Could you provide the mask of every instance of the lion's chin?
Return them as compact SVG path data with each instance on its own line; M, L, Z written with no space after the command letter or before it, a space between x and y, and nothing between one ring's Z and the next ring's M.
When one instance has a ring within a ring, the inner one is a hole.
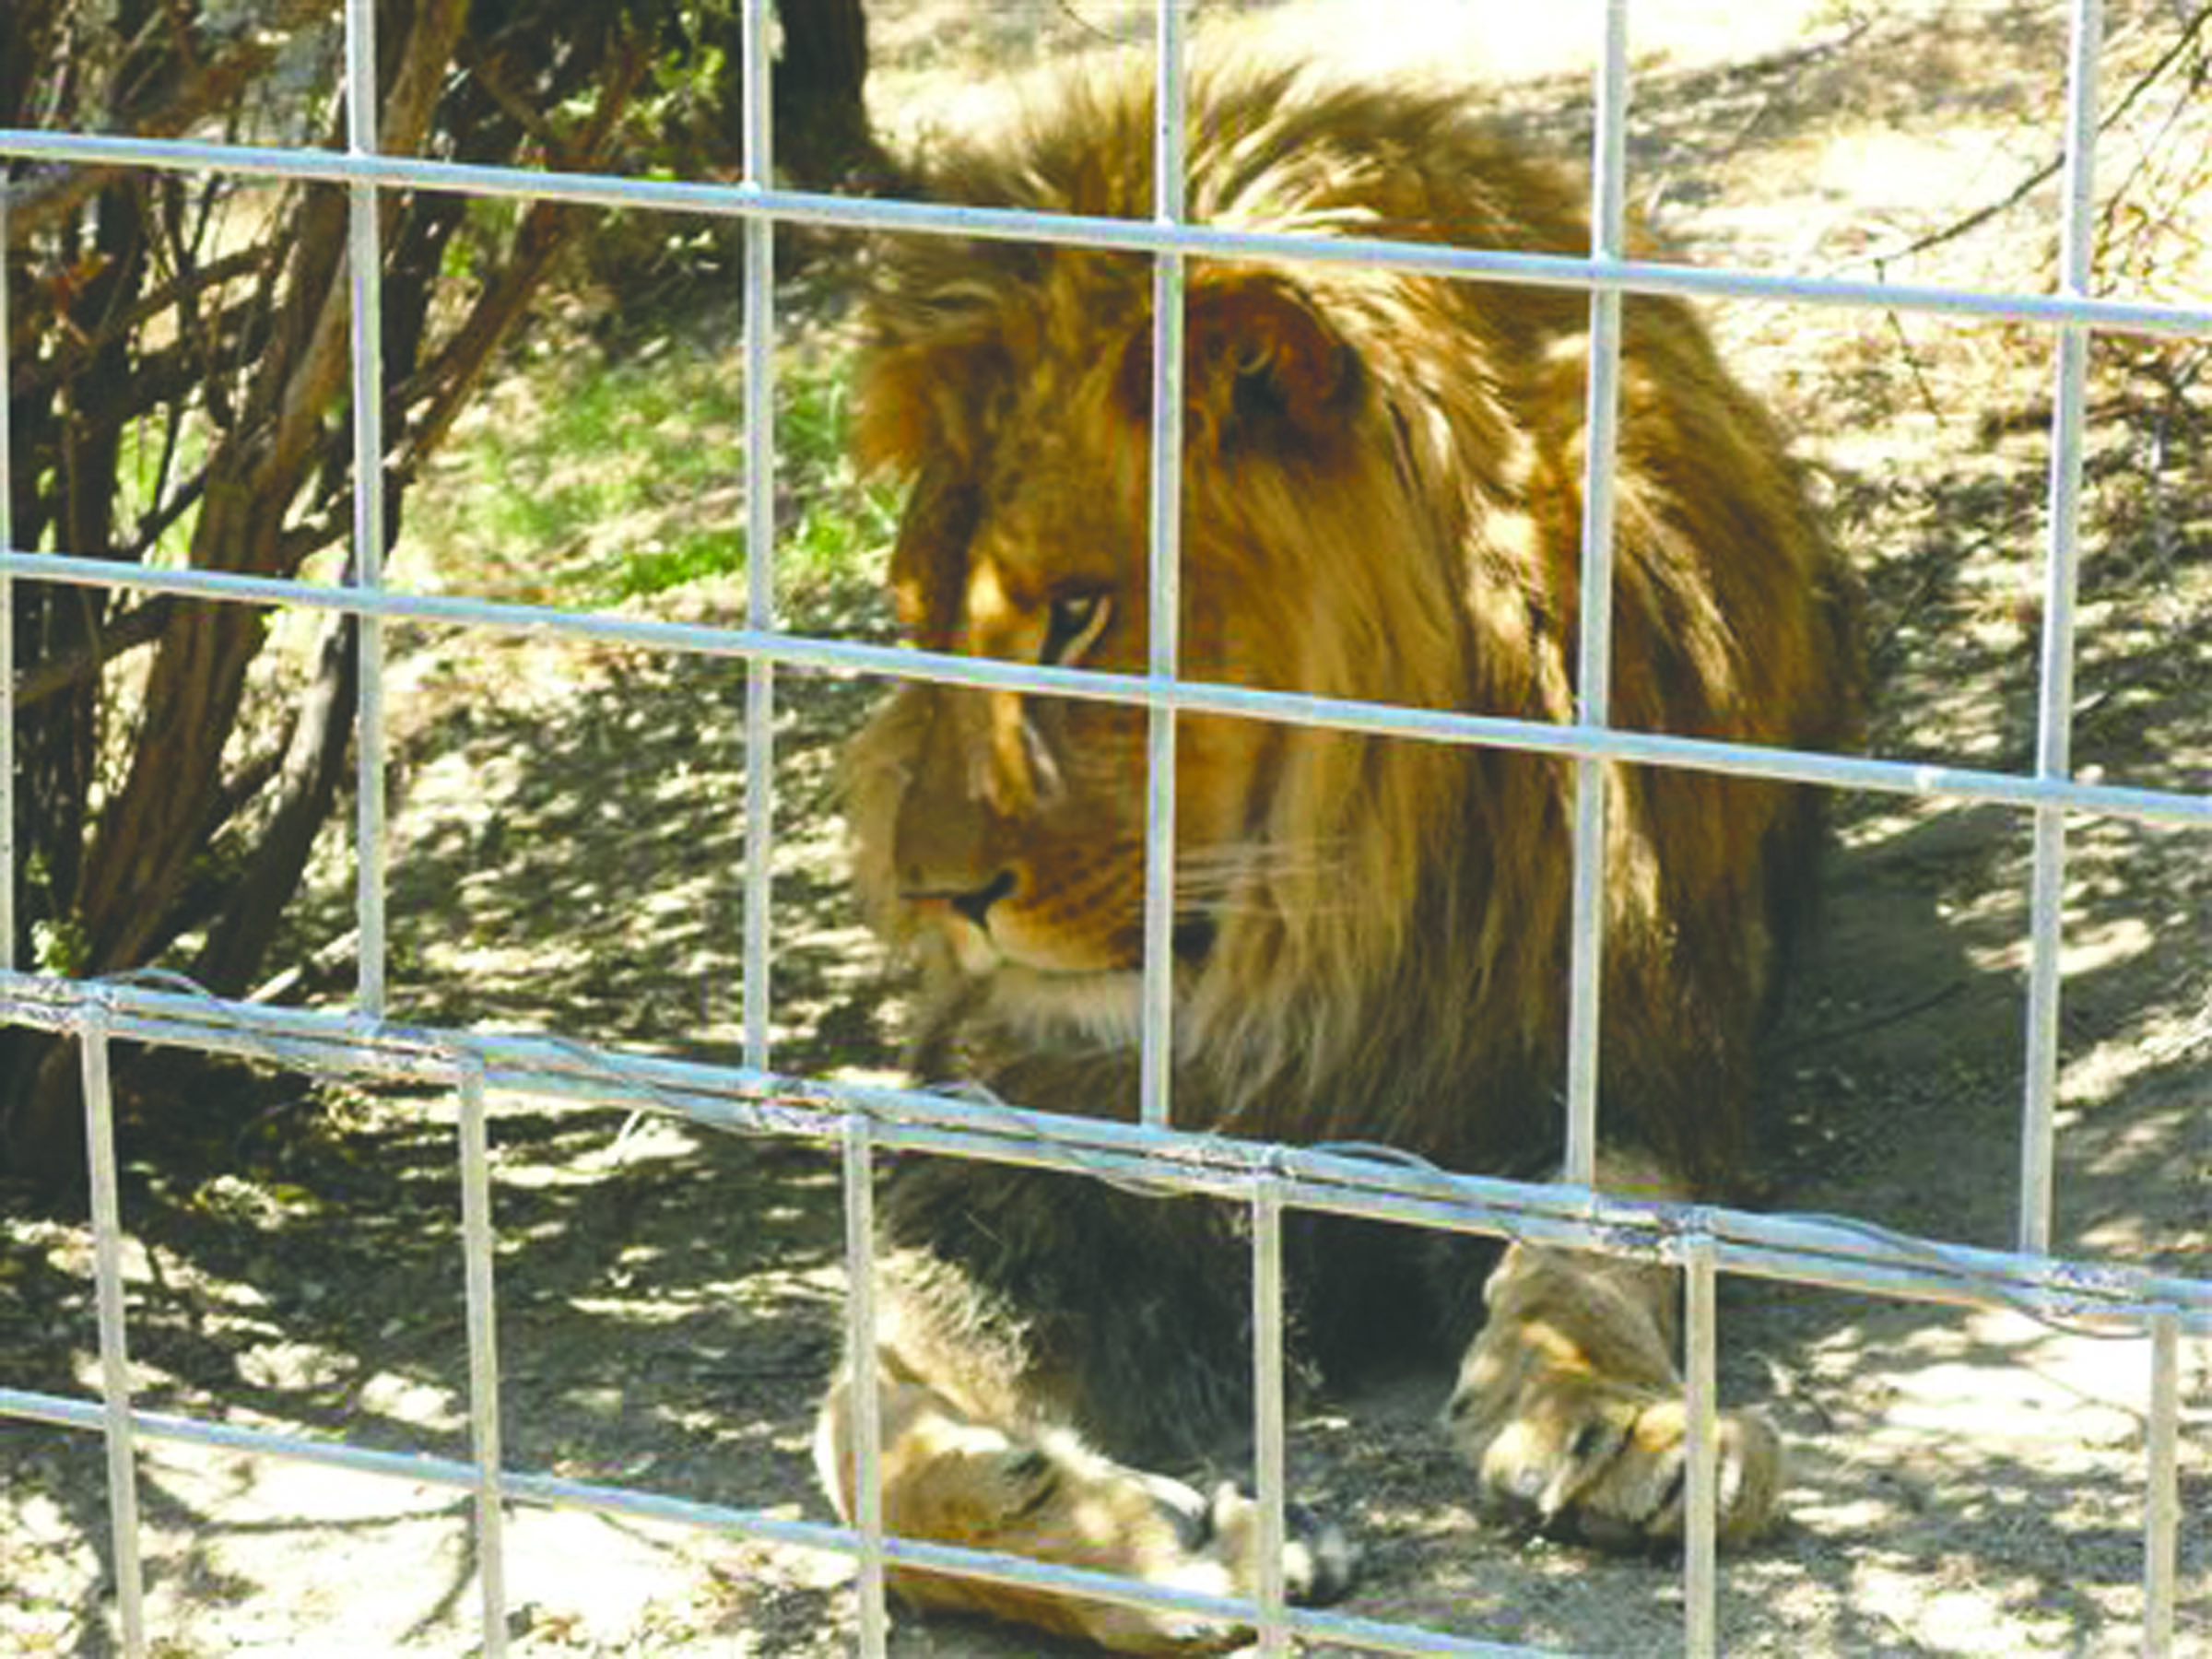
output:
M1002 959L989 975L988 1006L996 1021L1040 1047L1064 1049L1073 1046L1101 1049L1135 1048L1141 1041L1144 979L1140 971L1054 971Z
M1133 1050L1141 1046L1145 974L1136 964L1092 965L1042 959L1023 949L1021 939L1009 939L961 919L946 918L945 935L962 972L983 991L983 1005L994 1024L1031 1046L1061 1052ZM1216 929L1209 918L1179 921L1172 937L1175 979L1181 990L1202 971L1215 942Z

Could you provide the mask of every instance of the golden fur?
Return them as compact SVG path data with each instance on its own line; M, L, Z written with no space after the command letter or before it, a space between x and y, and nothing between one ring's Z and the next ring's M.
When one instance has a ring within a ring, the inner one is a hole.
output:
M1194 261L1188 270L1180 670L1187 678L1551 722L1574 719L1588 300L1583 293L1330 264ZM1567 763L1473 746L1373 738L1266 722L1185 716L1177 724L1176 1122L1287 1140L1386 1140L1459 1168L1538 1173L1558 1155L1573 772ZM917 235L884 253L859 396L864 456L913 481L890 579L909 634L927 649L1142 673L1146 664L1152 263L1143 257ZM915 686L898 692L853 748L851 805L858 877L882 926L922 960L921 1073L977 1077L1026 1105L1131 1114L1141 973L1147 716L1117 705ZM1629 300L1622 358L1610 720L1634 729L1824 749L1851 742L1859 704L1851 583L1823 538L1771 418L1724 370L1694 313L1670 300ZM1750 1051L1818 826L1799 792L1700 772L1611 766L1601 1058L1605 1133L1662 1172L1660 1191L1715 1191L1740 1169ZM1203 71L1191 89L1188 213L1207 225L1578 254L1590 241L1575 190L1446 99L1332 86L1292 72ZM1664 1532L1665 1493L1600 1500L1606 1482L1653 1484L1680 1437L1663 1280L1552 1253L1515 1251L1487 1288L1493 1322L1468 1354L1454 1410L1460 1441L1491 1496ZM899 1395L894 1422L944 1421L1052 1462L1029 1437L1076 1430L1136 1456L1146 1428L1096 1375L1119 1336L1051 1335L1044 1301L1092 1293L1033 1260L1069 1243L985 1172L933 1171L890 1194L887 1364L932 1406ZM1141 76L1062 86L1047 117L1010 142L945 159L929 182L940 199L1117 218L1150 215L1150 96ZM1729 1419L1734 1531L1753 1530L1772 1502L1772 1438L1755 1418ZM1100 1222L1135 1252L1175 1230L1140 1203ZM931 1579L909 1590L1038 1618L978 1586ZM1206 1535L1232 1590L1251 1582L1228 1524ZM1137 1652L1218 1638L1152 1634L1090 1633ZM1134 1541L1092 1559L1166 1580ZM967 1218L1002 1201L1015 1219L981 1245ZM924 1523L935 1536L1001 1536L987 1526ZM1009 1547L1066 1555L1047 1526ZM1122 1469L1140 1508L1158 1479ZM1591 1419L1618 1427L1593 1465ZM1068 1463L1065 1490L1099 1487ZM823 1442L845 1433L839 1395Z

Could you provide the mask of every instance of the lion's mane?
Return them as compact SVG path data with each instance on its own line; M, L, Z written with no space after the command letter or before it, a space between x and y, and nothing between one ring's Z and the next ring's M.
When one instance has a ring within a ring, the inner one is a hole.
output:
M1188 677L1564 724L1574 720L1589 297L1576 290L1342 263L1191 262L1181 672ZM1177 970L1178 1122L1295 1138L1387 1139L1463 1166L1530 1171L1557 1153L1568 961L1573 766L1491 747L1183 717L1184 790L1204 796L1210 730L1248 758L1229 845L1183 844L1207 944ZM912 234L881 253L860 395L865 456L915 480L894 582L922 644L973 650L957 613L975 535L1113 539L1135 607L1143 590L1152 266L1146 257L993 240ZM1609 720L1632 729L1822 749L1851 742L1860 703L1852 584L1825 541L1773 419L1722 367L1699 320L1673 300L1630 298L1622 358ZM1707 1185L1735 1167L1751 1041L1772 984L1818 818L1803 791L1704 771L1612 765L1601 1058L1606 1132L1640 1140ZM1450 99L1330 86L1296 72L1205 70L1192 83L1188 140L1188 217L1214 226L1580 255L1590 241L1576 190ZM1145 76L1073 82L1006 140L938 159L928 186L940 200L1133 219L1152 213L1151 101ZM1131 1063L1093 1024L1017 1018L943 951L925 947L927 1069L971 1068L1051 1105L1124 1111ZM892 842L921 756L919 693L904 692L855 745L851 804L860 877L891 933L914 935ZM1092 712L1069 786L1142 794L1143 714Z

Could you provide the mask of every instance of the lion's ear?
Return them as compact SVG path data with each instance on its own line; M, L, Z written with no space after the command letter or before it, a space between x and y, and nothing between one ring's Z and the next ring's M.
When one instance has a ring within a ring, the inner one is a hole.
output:
M1271 276L1243 274L1193 283L1184 301L1186 439L1194 447L1215 449L1289 438L1317 442L1339 429L1343 412L1358 388L1358 358L1305 295L1286 281ZM1147 322L1124 345L1117 388L1124 407L1137 419L1148 418L1152 388L1152 332Z

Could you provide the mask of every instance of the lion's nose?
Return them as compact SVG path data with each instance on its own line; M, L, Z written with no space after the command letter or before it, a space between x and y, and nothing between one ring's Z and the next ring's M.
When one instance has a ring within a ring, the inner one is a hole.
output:
M920 882L911 883L905 896L912 901L934 900L944 903L981 929L988 931L988 915L993 906L1014 891L1018 882L1013 872L1003 870L984 885L964 889L932 887Z
M986 929L988 913L992 907L1013 891L1016 883L1012 872L1002 871L986 886L951 897L952 907L980 928Z

